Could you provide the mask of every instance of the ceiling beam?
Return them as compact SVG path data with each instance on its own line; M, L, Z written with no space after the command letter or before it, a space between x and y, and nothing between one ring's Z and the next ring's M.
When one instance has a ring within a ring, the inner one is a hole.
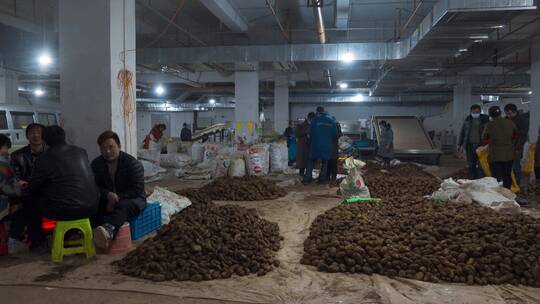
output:
M8 14L2 13L0 11L0 23L26 32L33 33L40 33L42 28L33 23L29 21Z
M335 3L335 27L338 28L347 28L349 23L349 16L350 0L336 0Z
M233 32L246 32L248 29L248 24L235 8L230 4L228 0L199 0L202 4Z

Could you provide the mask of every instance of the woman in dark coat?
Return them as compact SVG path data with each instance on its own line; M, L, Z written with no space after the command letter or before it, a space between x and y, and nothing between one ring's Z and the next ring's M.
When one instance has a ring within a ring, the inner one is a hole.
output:
M297 126L296 131L297 144L296 159L296 166L299 170L299 174L303 177L305 173L309 159L310 135L310 125L311 121L315 116L315 112L310 112L307 117L302 123Z

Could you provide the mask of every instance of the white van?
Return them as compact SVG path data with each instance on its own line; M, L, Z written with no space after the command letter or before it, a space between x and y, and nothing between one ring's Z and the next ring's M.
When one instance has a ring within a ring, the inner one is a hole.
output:
M28 125L32 123L39 123L46 126L55 125L60 125L61 121L60 110L52 108L41 108L32 106L16 105L0 105L0 133L8 135L12 142L12 151L28 144L26 139L25 130Z

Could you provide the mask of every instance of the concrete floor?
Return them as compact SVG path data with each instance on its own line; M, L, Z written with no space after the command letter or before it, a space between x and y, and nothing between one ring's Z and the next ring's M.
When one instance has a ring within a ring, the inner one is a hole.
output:
M341 198L336 195L336 189L325 186L298 186L289 188L287 197L272 201L246 202L216 202L220 204L235 204L257 209L261 217L277 223L284 238L278 257L282 265L264 277L251 276L203 282L164 282L156 283L119 275L110 263L122 256L99 255L97 259L87 260L80 256L67 258L60 266L51 263L48 256L39 257L27 255L0 258L0 303L53 303L57 304L90 303L186 303L190 304L209 303L331 303L400 304L434 303L449 304L473 304L477 303L506 304L540 303L540 289L510 286L468 286L456 284L435 284L397 278L391 279L376 275L371 276L356 274L333 274L321 273L310 267L299 264L303 249L303 241L307 237L311 223L317 215L339 204ZM174 178L167 178L159 182L149 185L150 188L156 185L164 186L172 190L197 187L207 182L195 181L180 181ZM440 168L430 168L437 176L445 176L463 167L464 163L445 157L441 163L447 165ZM284 176L273 176L274 179L284 179Z

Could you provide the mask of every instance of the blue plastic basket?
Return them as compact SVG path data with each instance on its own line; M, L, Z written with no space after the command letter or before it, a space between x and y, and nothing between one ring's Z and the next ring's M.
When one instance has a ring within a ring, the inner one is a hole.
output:
M161 207L159 203L148 203L144 211L135 218L130 221L130 225L131 235L132 240L136 240L141 238L157 230L161 227Z

